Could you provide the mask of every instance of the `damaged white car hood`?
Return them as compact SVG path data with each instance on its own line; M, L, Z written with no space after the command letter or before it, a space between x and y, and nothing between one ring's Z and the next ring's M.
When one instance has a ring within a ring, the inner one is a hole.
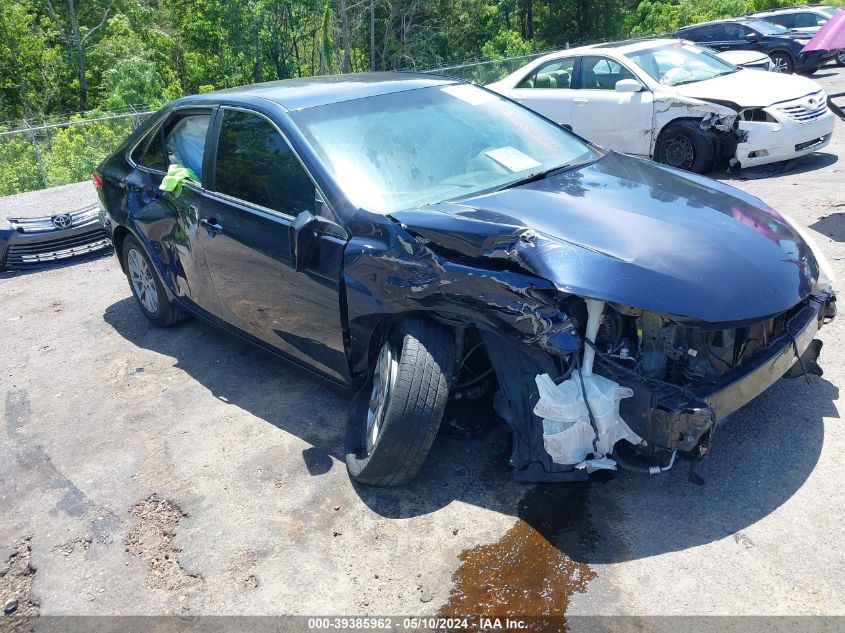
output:
M741 69L736 72L693 83L667 88L680 96L705 101L727 102L734 103L743 108L754 107L765 107L781 102L799 98L822 90L821 85L803 76L772 73L764 73L747 69Z

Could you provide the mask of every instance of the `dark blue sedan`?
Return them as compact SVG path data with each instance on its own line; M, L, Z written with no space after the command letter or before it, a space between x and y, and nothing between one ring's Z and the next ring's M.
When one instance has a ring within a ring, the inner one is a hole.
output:
M829 265L800 226L757 199L714 181L601 149L523 107L475 85L427 74L378 73L282 81L181 98L162 109L96 169L95 177L105 212L103 220L141 312L156 325L171 326L187 315L198 316L355 393L347 431L347 466L353 479L375 485L399 485L414 477L429 452L448 401L490 398L513 432L512 466L521 481L573 481L600 467L656 473L671 467L678 452L696 460L708 452L717 423L782 377L819 373L817 329L836 314Z

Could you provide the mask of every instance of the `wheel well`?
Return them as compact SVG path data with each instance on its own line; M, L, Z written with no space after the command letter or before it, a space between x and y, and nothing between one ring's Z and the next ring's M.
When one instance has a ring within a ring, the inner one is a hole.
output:
M702 118L690 117L677 117L669 121L662 127L657 135L658 138L670 127L674 125L684 124L696 126L698 128Z
M776 49L768 53L769 56L779 53L783 54L789 58L794 65L795 60L795 56L788 50L784 49Z
M655 137L652 155L657 159L657 150L658 144L662 136L668 128L674 125L684 125L696 127L694 128L703 134L705 138L709 139L713 147L715 156L719 156L721 151L721 141L718 135L711 129L701 129L700 124L702 119L694 117L679 117L671 120L663 126Z
M123 259L121 255L124 241L127 236L132 233L124 226L117 226L114 231L112 237L113 246L116 253L122 269L124 268Z
M455 348L455 372L459 368L465 354L476 344L480 344L486 357L487 352L475 326L467 323L465 319L446 314L421 311L416 312L405 312L387 316L381 320L373 327L369 342L367 353L367 366L371 367L380 350L381 344L388 332L404 319L415 318L431 321L451 329Z

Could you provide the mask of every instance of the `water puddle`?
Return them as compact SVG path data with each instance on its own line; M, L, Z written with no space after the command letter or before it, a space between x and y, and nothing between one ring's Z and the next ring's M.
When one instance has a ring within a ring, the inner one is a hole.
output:
M525 624L529 631L558 631L566 629L564 617L572 594L586 591L587 585L596 575L583 560L593 547L597 536L592 526L587 505L589 483L539 485L528 491L518 505L519 520L498 542L466 550L459 557L462 563L453 576L453 587L448 601L441 609L439 615L446 618L464 615L489 618L526 617Z

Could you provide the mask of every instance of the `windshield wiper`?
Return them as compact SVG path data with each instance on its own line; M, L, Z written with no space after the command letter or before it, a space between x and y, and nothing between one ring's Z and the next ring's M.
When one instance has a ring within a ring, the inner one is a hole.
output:
M532 183L577 167L582 166L580 163L575 163L571 164L567 164L531 174L495 189L495 191L500 191Z

